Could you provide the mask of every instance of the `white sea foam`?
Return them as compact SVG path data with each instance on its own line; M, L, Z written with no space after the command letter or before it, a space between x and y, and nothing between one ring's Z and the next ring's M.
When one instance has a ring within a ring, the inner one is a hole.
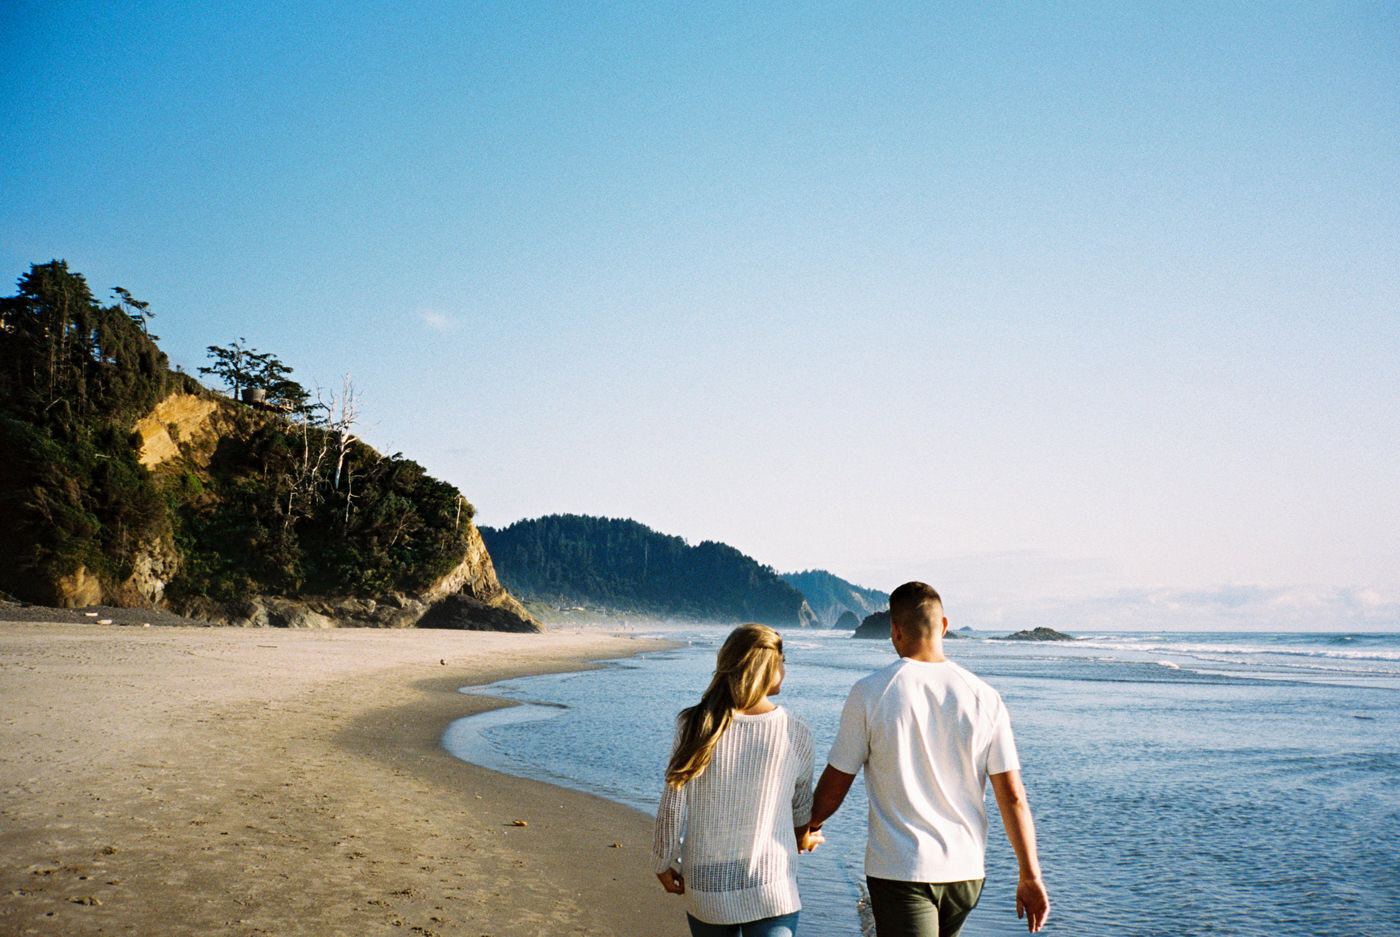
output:
M1229 654L1234 661L1243 655L1278 656L1364 661L1400 662L1400 649L1390 648L1325 647L1313 645L1295 644L1212 643L1184 642L1158 639L1124 640L1105 640L1089 638L1076 643L1076 647L1090 647L1103 650L1184 654L1218 659L1218 655Z

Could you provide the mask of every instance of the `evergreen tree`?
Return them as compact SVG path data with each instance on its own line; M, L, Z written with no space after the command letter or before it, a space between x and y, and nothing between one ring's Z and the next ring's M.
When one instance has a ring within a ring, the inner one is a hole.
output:
M208 346L207 355L214 363L199 368L199 373L220 378L234 399L241 399L242 390L259 389L264 391L267 402L290 412L302 415L310 414L309 394L302 385L291 379L292 370L273 354L259 351L248 346L245 338L240 338L227 346Z

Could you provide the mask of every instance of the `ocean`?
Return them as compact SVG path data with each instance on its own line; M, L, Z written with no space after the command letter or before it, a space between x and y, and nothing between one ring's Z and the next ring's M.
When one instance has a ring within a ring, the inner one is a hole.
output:
M1400 634L1092 633L1061 643L1004 642L981 635L946 642L946 652L999 690L1011 713L1052 905L1048 932L1087 937L1185 935L1264 937L1283 933L1375 937L1400 929ZM699 699L728 628L684 628L653 633L683 643L679 649L617 661L593 671L518 679L472 689L527 704L458 721L443 742L456 756L500 770L586 790L651 813L656 809L675 713ZM816 736L819 774L849 688L857 678L895 659L889 641L854 640L845 632L792 629L784 633L788 674L778 701L807 720ZM825 824L826 844L801 860L802 937L854 937L860 933L866 805L860 778L840 811ZM1014 912L1016 865L989 793L988 877L982 900L962 933L970 937L1025 933Z

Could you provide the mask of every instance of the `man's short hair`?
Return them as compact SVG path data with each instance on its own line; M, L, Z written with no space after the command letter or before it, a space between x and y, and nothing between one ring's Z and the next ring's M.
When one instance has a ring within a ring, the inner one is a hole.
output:
M925 638L938 631L944 616L941 598L933 587L923 582L911 581L896 588L890 595L890 606L891 620L903 631Z

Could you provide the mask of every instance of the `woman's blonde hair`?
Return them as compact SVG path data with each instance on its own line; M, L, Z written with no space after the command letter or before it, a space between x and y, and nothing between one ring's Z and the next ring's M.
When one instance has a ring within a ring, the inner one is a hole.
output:
M666 771L666 785L678 790L707 769L718 741L731 724L735 710L747 709L758 704L776 683L783 659L782 640L777 631L762 625L749 623L738 626L727 638L718 653L716 670L698 705L682 710L678 718L678 741Z

